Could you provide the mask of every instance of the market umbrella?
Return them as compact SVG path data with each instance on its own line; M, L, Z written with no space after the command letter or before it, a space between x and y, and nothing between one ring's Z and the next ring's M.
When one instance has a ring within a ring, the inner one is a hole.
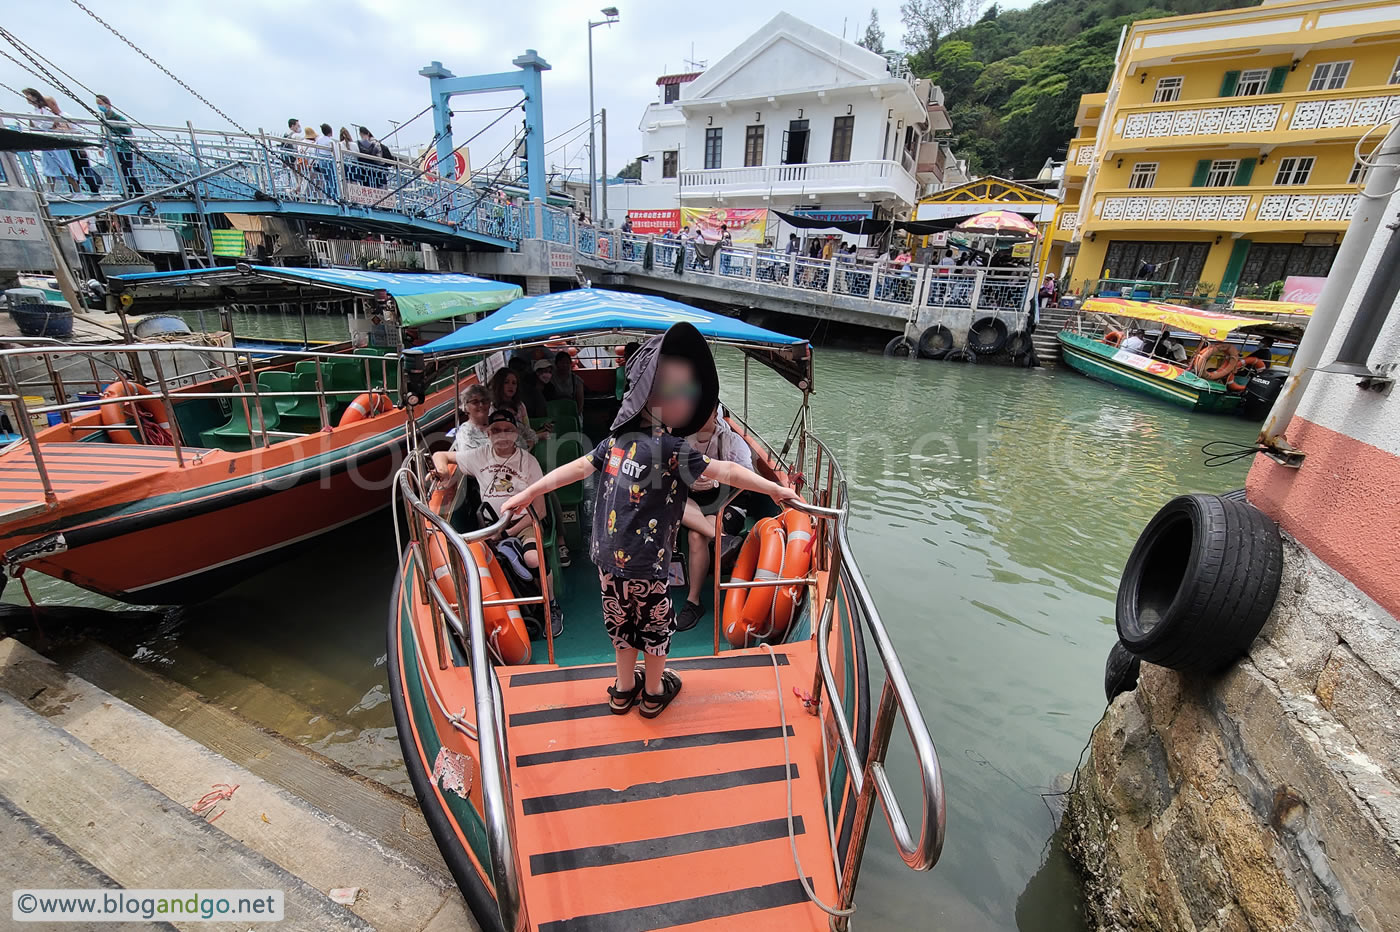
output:
M1004 210L992 210L974 216L958 224L956 229L975 233L991 234L999 237L1005 235L1020 235L1028 237L1035 237L1039 235L1038 229L1034 223L1017 213Z

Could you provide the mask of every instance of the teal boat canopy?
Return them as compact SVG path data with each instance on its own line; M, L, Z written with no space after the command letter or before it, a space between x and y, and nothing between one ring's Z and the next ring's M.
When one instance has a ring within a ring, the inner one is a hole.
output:
M807 340L770 331L745 322L657 296L592 288L584 288L519 299L480 320L416 349L426 354L499 348L515 344L529 344L560 338L611 332L662 332L681 320L693 324L706 339L747 347L759 347L789 351L805 346Z
M301 268L240 265L227 267L112 276L114 291L131 297L131 313L154 313L178 309L190 310L227 304L274 304L321 300L352 295L371 297L386 293L396 304L402 326L414 326L438 320L493 311L522 297L521 287L458 273L385 272L339 268Z

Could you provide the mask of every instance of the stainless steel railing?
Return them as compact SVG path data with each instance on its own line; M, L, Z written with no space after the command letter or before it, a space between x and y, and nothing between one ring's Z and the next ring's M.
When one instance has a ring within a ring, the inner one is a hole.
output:
M262 411L262 399L316 397L322 431L330 428L327 398L352 397L363 389L339 388L327 384L326 362L362 361L367 385L373 387L376 373L383 391L398 391L399 384L390 385L390 365L398 366L397 356L378 356L303 350L278 351L271 359L261 359L249 349L174 343L91 345L32 345L0 350L0 408L9 407L15 416L15 426L29 445L48 501L55 500L32 418L57 413L63 422L72 423L73 412L83 412L109 405L132 405L133 395L31 405L25 388L44 383L55 399L64 399L85 387L100 393L105 382L126 381L141 383L153 391L149 397L160 403L169 426L177 464L184 467L191 445L182 437L174 406L177 400L215 399L242 405L245 419L265 448L275 440L305 435L299 432L270 429ZM258 375L300 360L315 360L316 389L312 391L264 391L259 384ZM177 384L165 371L161 359L191 355L201 361L202 368L181 371L180 380L205 376L233 379L236 391L199 391ZM138 423L81 425L82 431L129 431L145 443ZM42 366L46 378L21 379L16 367L26 362ZM63 373L55 361L76 361L90 370L90 377ZM455 369L447 369L433 379L429 390L437 391L456 377ZM103 379L103 370L109 370L112 376Z
M490 865L502 927L513 932L523 932L530 926L524 898L522 872L518 861L509 778L509 761L500 684L488 651L479 570L467 543L499 534L514 517L507 511L493 525L461 535L419 495L419 453L414 453L399 471L395 485L403 500L418 574L436 616L450 626L467 650L472 689L481 786ZM448 546L448 563L456 593L466 593L455 608L443 593L432 573L423 571L428 565L424 536L430 527ZM425 671L432 693L442 714L450 716ZM465 604L466 625L459 614L460 605ZM434 624L435 634L441 639L442 624ZM438 641L439 660L444 657L443 643Z

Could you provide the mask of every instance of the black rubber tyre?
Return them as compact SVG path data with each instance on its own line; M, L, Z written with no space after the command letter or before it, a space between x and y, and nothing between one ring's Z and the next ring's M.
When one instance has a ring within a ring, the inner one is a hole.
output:
M902 336L893 339L884 347L883 355L887 357L902 358L910 358L916 354L916 348L914 342Z
M941 325L935 325L927 329L920 335L917 348L919 358L935 360L944 358L953 347L955 342L952 332L947 328Z
M1005 348L1007 353L1014 358L1029 354L1033 348L1032 336L1026 331L1019 330L1011 333L1007 338Z
M964 347L953 350L947 353L944 357L945 361L976 363L978 357L968 347Z
M966 347L980 355L990 355L1001 351L1007 342L1008 330L1004 322L992 317L985 317L974 322L969 330Z
M1194 494L1174 498L1161 509L1142 532L1128 559L1117 594L1116 627L1123 645L1142 660L1182 671L1208 673L1223 669L1247 651L1272 610L1279 588L1282 569L1282 547L1278 528L1271 519L1249 504L1212 495Z
M1139 678L1141 660L1124 646L1119 640L1109 651L1105 664L1104 685L1106 701L1112 702L1119 694L1135 689Z

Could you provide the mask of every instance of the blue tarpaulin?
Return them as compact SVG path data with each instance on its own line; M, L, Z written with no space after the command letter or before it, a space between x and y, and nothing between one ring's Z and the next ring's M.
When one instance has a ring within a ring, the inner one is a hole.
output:
M621 331L662 332L681 320L692 323L705 338L738 344L782 348L806 344L804 339L769 331L747 323L664 298L602 289L585 288L516 300L485 318L417 349L427 354L499 347L513 343L525 343L594 332Z
M112 276L122 292L131 294L136 300L135 313L142 313L143 298L156 302L174 297L177 305L182 297L194 304L207 304L210 298L222 299L222 303L237 302L239 288L264 289L277 286L322 285L341 291L370 295L382 290L393 298L405 327L436 320L491 311L519 298L523 292L518 286L462 274L387 272L337 268L306 268L250 266L247 271L229 267ZM182 296L171 292L187 287L194 289ZM294 300L293 296L282 296L282 300Z

